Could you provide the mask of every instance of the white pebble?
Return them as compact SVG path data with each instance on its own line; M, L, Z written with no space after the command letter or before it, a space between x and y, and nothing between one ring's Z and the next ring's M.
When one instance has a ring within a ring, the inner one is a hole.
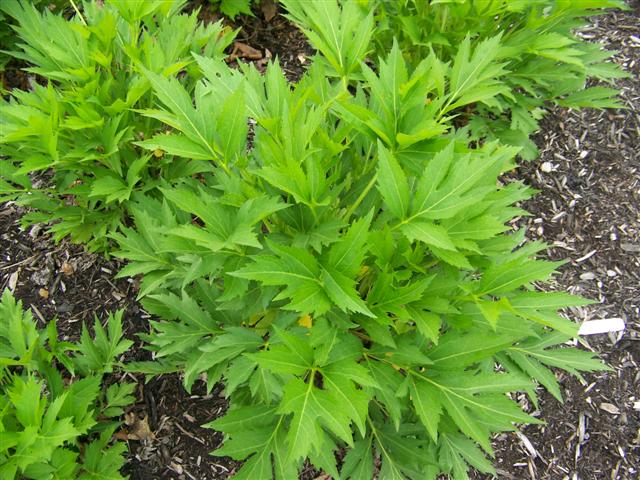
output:
M540 170L545 173L549 173L553 171L554 169L554 167L552 163L550 162L545 162L541 164Z

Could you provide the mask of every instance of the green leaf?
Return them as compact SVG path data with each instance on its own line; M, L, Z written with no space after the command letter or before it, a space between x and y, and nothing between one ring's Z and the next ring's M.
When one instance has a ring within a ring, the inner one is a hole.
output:
M377 384L378 388L375 392L376 397L387 409L390 419L397 430L400 426L400 422L402 417L402 404L396 395L403 381L403 376L390 365L373 360L367 357L367 366L371 376Z
M159 119L181 132L189 139L210 155L210 158L219 158L220 154L216 147L213 129L207 126L206 119L194 108L192 100L187 92L177 79L171 78L165 78L147 70L145 74L151 83L155 94L162 103L169 109L171 113L149 110L143 112L145 115Z
M529 284L534 281L547 279L557 268L566 262L530 261L524 269L519 263L511 262L493 266L486 270L478 287L480 293L477 295L496 295L514 290L521 286Z
M486 452L492 454L492 450L489 438L489 431L477 421L474 417L470 415L465 406L458 397L454 396L443 391L442 402L447 413L453 420L462 433L479 443Z
M619 94L618 90L600 86L594 86L568 95L558 102L562 106L573 108L584 108L584 107L601 109L610 108L622 108L626 107L616 98Z
M442 440L440 447L440 454L444 466L450 470L455 476L455 478L467 478L467 463L481 472L496 475L495 469L473 442L462 435L447 433L442 436Z
M69 393L61 407L59 414L61 418L68 417L73 417L75 420L75 426L81 430L83 434L96 423L91 416L87 419L87 413L92 414L100 394L102 377L98 376L88 376L88 377L80 379L72 383L68 388Z
M434 313L417 308L411 305L406 307L408 312L415 324L418 331L427 339L432 341L437 345L439 340L441 324L442 322L440 316Z
M21 378L16 378L13 385L8 391L8 395L12 403L16 409L16 418L23 427L34 427L39 428L46 405L46 399L41 397L40 392L42 387L35 378L30 376L25 382Z
M91 197L106 197L106 202L111 202L115 200L121 201L127 199L132 191L127 184L121 179L110 176L104 176L92 182L90 194Z
M557 400L562 402L563 399L560 386L553 372L545 367L537 360L514 350L513 352L509 352L509 356L524 372L544 386Z
M415 411L427 430L434 442L438 442L438 426L442 410L442 405L439 393L437 389L426 382L410 378L409 383L409 392Z
M462 335L456 332L450 331L441 337L438 345L429 351L429 356L436 367L442 366L445 368L462 367L470 365L482 359L489 357L493 354L508 348L520 338L524 334L510 333L498 333L478 331L469 333Z
M546 326L553 328L569 336L573 337L577 336L579 325L556 314L556 310L567 307L585 305L593 302L561 292L518 292L515 296L509 299L511 305L514 312L523 317Z
M367 242L369 235L370 224L373 216L373 212L369 212L366 217L357 220L353 222L348 230L340 240L332 245L329 251L327 265L336 270L349 277L353 277L358 274L365 256L368 249Z
M231 94L227 98L222 106L218 128L218 133L221 139L221 147L223 155L227 163L231 161L237 155L246 147L248 127L247 120L244 91L242 87Z
M172 134L155 135L152 139L139 142L135 144L149 150L160 150L170 155L175 155L185 158L197 160L211 160L216 158L212 156L210 151L204 148L198 143L191 140L187 136Z
M88 330L84 324L78 349L81 355L74 358L74 362L81 372L87 373L91 372L100 373L108 373L112 371L113 365L119 356L125 352L134 344L131 340L122 340L122 323L123 311L118 311L114 314L109 314L107 321L107 332L103 327L99 319L96 317L94 323L94 338L90 337Z
M328 429L335 435L348 444L353 445L352 436L350 426L351 418L343 411L334 407L340 400L326 391L320 390L313 386L313 382L305 383L301 379L294 378L285 385L283 398L278 411L282 413L289 413L293 414L287 435L288 453L288 458L294 461L304 458L313 450L322 447L322 437L319 432L320 424Z
M359 364L349 361L334 363L328 367L323 367L321 370L323 381L325 388L340 405L343 410L353 421L363 436L366 431L365 421L368 411L368 405L371 398L365 391L357 389L353 383L354 381L361 386L376 386L364 368L358 368ZM356 375L353 374L356 369Z
M434 246L441 249L455 251L457 250L445 228L435 224L422 221L414 221L414 222L403 224L401 228L402 231L410 241L418 240L430 246Z
M277 373L288 373L298 375L302 375L313 367L314 354L310 346L293 335L277 329L278 337L283 340L283 344L277 344L272 346L268 349L254 355L251 357L262 367Z
M321 277L322 284L328 296L332 301L336 305L343 311L361 313L375 319L376 315L371 312L364 301L360 297L355 288L355 282L342 274L335 270L329 269L323 267Z
M220 5L220 11L225 15L232 19L234 19L237 15L242 14L253 16L250 6L250 0L221 0Z
M396 218L405 219L409 205L409 188L406 176L400 165L391 152L378 140L378 163L377 180L378 188L388 209Z
M594 358L595 354L574 348L558 348L554 349L544 348L544 344L538 346L535 341L532 342L525 342L517 346L511 347L510 351L520 352L530 356L547 365L563 369L575 374L581 371L596 371L610 369L599 360ZM566 337L555 334L559 338L566 338Z
M113 446L108 446L115 431L115 427L111 427L102 432L99 438L90 443L86 448L84 457L83 468L84 472L78 479L85 480L98 480L106 477L116 480L124 480L124 477L119 473L125 462L125 459L123 455L127 448L123 442L116 442Z
M286 285L285 289L281 291L276 300L288 298L292 301L286 308L304 313L315 313L319 315L326 312L332 306L320 279L320 268L315 258L305 250L294 247L281 246L271 243L270 247L279 256L261 255L253 257L252 262L241 269L229 274L236 277L259 281L264 285Z
M437 470L434 472L435 459L423 448L424 442L416 436L417 430L410 424L403 425L400 429L396 429L387 423L380 427L375 426L375 445L381 460L380 477L385 479L402 480L408 478L419 478L423 476L432 480Z
M373 478L373 462L371 438L366 438L363 440L356 441L353 448L349 450L343 461L343 465L340 473L343 478L356 480Z
M107 408L102 410L102 414L107 417L118 417L124 413L123 407L133 404L136 400L134 394L137 385L134 383L117 383L109 386L106 391L106 402Z
M483 316L494 330L496 329L499 318L504 313L513 311L508 299L502 298L496 301L490 300L476 299L476 305Z

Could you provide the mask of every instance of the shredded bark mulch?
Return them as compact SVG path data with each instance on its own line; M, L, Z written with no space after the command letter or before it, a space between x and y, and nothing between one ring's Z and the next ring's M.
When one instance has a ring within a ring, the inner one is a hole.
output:
M611 13L597 18L580 34L587 39L605 42L618 52L613 59L633 76L616 82L627 109L607 111L554 109L544 120L536 140L541 152L540 160L522 165L516 176L541 192L523 206L533 215L519 221L531 238L549 242L548 257L569 260L549 288L564 290L597 300L599 304L570 310L569 315L577 321L621 317L627 325L626 332L582 338L581 344L601 355L613 371L584 375L584 382L558 372L565 402L561 404L541 389L540 410L532 413L546 420L546 425L524 427L521 433L501 434L494 442L499 479L624 480L638 478L640 463L640 217L640 3L632 2L632 11ZM125 335L136 343L123 360L145 360L151 357L135 334L148 332L148 316L135 300L136 282L114 278L122 263L89 253L65 241L55 246L39 227L21 229L18 222L24 211L10 202L0 206L0 291L8 286L43 323L56 315L61 338L79 339L82 322L91 322L94 314L104 321L109 311L125 308ZM208 455L222 442L221 434L200 427L224 413L227 406L220 386L208 395L202 383L197 383L192 393L183 389L178 375L168 375L145 383L144 377L125 374L107 381L137 381L137 403L130 408L122 434L129 439L130 455L124 472L132 479L222 479L232 475L239 463ZM255 17L239 17L237 24L242 27L237 41L260 52L261 59L244 59L240 54L237 61L252 61L261 69L270 58L278 58L292 82L299 79L312 52L301 33L280 16L257 10ZM326 478L310 467L303 472L302 479ZM13 81L24 86L27 76L13 74ZM204 9L200 15L214 21L211 11Z

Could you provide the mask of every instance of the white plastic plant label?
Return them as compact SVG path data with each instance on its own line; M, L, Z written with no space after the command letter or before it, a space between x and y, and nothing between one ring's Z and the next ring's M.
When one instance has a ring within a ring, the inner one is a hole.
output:
M625 324L622 318L608 318L606 319L602 319L587 321L583 322L579 329L578 334L581 335L589 335L598 334L621 331L625 329Z

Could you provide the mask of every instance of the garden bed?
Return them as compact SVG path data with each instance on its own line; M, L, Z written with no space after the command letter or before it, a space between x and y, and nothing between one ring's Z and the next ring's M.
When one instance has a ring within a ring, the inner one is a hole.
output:
M599 17L582 35L607 43L619 52L613 59L633 76L616 82L627 110L581 112L556 109L546 117L536 140L542 154L538 160L524 164L514 175L541 192L523 206L532 216L519 221L530 238L540 238L551 245L546 254L552 259L569 259L552 287L598 300L599 304L571 310L575 321L619 317L627 324L626 332L585 338L583 345L599 353L614 370L584 375L584 383L566 375L559 378L566 402L562 405L541 390L540 416L546 420L546 425L525 427L521 433L502 434L495 439L496 465L500 479L632 479L640 472L640 319L640 119L640 26L640 5L636 2L632 11ZM23 210L8 202L0 212L0 291L8 286L41 321L57 315L59 332L65 338L78 339L82 322L88 322L95 311L101 317L118 308L126 309L125 336L137 342L125 360L151 358L135 334L148 331L148 316L136 302L136 282L114 278L122 263L84 252L82 248L63 242L55 246L37 226L25 231L18 227ZM122 436L129 437L130 453L125 472L133 479L172 478L201 480L227 478L237 466L237 462L207 455L222 442L222 436L199 426L223 414L226 406L220 387L207 394L203 384L198 383L191 394L185 392L177 375L169 375L146 382L138 376L137 398L129 428L123 427ZM291 80L298 79L311 52L301 33L279 15L267 21L259 15L239 19L243 29L236 41L259 51L262 58L253 60L260 66L270 58L278 57ZM301 478L327 478L313 469L306 469Z

